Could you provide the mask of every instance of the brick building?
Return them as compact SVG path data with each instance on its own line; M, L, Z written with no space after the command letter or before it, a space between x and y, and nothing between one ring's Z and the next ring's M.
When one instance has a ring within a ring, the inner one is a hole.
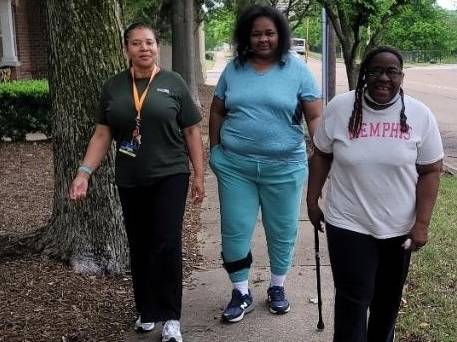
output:
M46 11L46 0L0 0L0 70L5 78L10 78L14 80L21 79L35 79L46 78L48 69L47 54L48 45L47 34Z
M46 0L0 0L0 80L42 79L47 77L48 65L48 41L46 11ZM200 57L196 59L196 66L197 70L202 71L197 74L199 84L205 81L206 73L203 67L205 65L204 36L205 35L201 24L194 37L198 40L198 53ZM160 65L167 69L171 69L172 53L171 46L165 42L162 42L160 52Z

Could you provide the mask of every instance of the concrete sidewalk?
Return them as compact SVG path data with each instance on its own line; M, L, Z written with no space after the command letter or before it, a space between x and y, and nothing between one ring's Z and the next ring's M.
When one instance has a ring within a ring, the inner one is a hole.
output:
M206 184L207 196L202 206L202 229L199 235L201 250L204 260L204 267L194 273L185 286L183 297L182 330L184 342L285 342L290 340L323 342L331 340L333 307L333 285L324 235L320 234L321 248L321 266L324 323L326 327L323 331L317 331L318 313L317 304L313 303L317 298L315 270L314 245L313 228L307 220L304 206L301 214L299 236L296 247L293 265L285 285L287 295L291 303L290 313L283 315L274 315L269 312L266 303L266 293L270 278L265 237L260 221L257 224L252 251L254 260L251 270L250 286L253 292L256 308L239 323L227 324L220 321L221 314L230 299L231 293L231 285L220 258L220 232L219 205L216 178L209 168L206 175ZM129 334L127 341L160 341L161 324L153 332L146 335Z
M288 314L279 316L270 313L266 305L266 293L270 278L268 258L264 233L259 220L257 224L252 251L254 260L251 272L250 284L257 308L237 324L226 324L219 322L222 311L230 299L231 287L228 277L221 266L220 253L220 225L216 178L209 170L206 176L207 196L202 209L202 222L203 228L199 237L207 270L195 272L192 277L191 285L186 288L184 293L183 330L187 341L251 341L274 342L295 340L302 341L330 341L332 329L333 285L328 258L325 238L321 234L321 264L324 320L326 327L324 331L316 331L316 325L318 320L317 305L309 300L317 298L316 285L313 228L305 218L306 212L303 208L300 223L300 229L293 266L286 282L286 292L291 303L291 310Z
M333 329L333 282L329 262L325 235L320 234L321 250L321 276L323 303L323 318L326 328L322 331L317 331L318 316L313 228L307 219L306 206L302 205L299 233L292 267L285 284L286 293L291 304L291 311L284 315L274 315L269 312L266 301L270 277L268 257L264 232L259 218L253 240L252 252L253 256L250 283L256 305L255 310L248 314L241 322L233 324L221 323L220 317L231 296L231 284L222 264L220 253L221 249L219 207L216 178L208 166L205 177L207 196L202 205L201 217L202 227L198 237L204 261L202 269L195 270L184 286L181 328L185 342L284 342L292 340L307 342L325 342L331 340ZM154 331L145 335L140 335L127 331L126 341L159 341L162 327L159 323ZM220 53L212 70L208 72L207 84L215 85L226 62L223 53ZM204 136L204 143L207 147L208 136Z

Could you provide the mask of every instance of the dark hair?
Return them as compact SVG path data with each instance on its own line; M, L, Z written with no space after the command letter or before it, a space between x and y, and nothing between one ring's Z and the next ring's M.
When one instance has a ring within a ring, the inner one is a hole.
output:
M236 52L237 56L235 60L241 65L245 64L252 53L250 46L250 37L254 21L261 16L272 20L275 25L278 32L278 46L276 58L279 61L283 55L287 53L290 48L290 31L287 19L279 10L270 6L265 6L255 5L247 8L240 14L237 20L234 31L234 41L236 48Z
M369 51L365 56L361 64L355 92L355 98L353 110L348 125L348 129L352 137L358 137L359 133L361 129L363 116L362 111L362 100L365 89L365 86L367 82L367 69L370 63L375 56L380 53L390 53L394 55L398 58L401 68L403 68L403 57L397 49L387 46L379 46ZM409 127L405 113L404 94L403 90L400 86L400 91L399 91L402 103L402 108L400 112L400 118L401 132L408 132Z
M153 29L151 25L144 23L136 22L138 23L133 23L128 26L124 31L123 40L125 46L127 46L130 32L136 29L149 29L154 35L156 42L157 45L159 45L159 36L156 30Z

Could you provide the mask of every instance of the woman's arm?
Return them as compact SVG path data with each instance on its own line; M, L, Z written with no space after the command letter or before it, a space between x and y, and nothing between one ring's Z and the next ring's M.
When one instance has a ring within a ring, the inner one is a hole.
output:
M314 133L319 123L321 115L322 105L322 100L316 100L314 101L301 101L302 111L303 111L305 120L307 124L309 134L312 142Z
M442 159L432 164L426 165L416 165L417 170L419 175L416 187L416 220L410 232L411 244L411 250L417 250L426 244L428 239L428 229L430 222L433 208L435 204L439 188L440 175L442 167Z
M310 161L307 195L307 206L309 218L313 226L321 231L323 231L324 216L319 206L318 201L321 195L322 189L328 176L333 158L333 154L328 154L323 152L316 148L315 147L315 152Z
M204 184L203 150L203 147L201 133L200 124L196 124L185 128L184 127L183 131L187 146L194 173L193 174L193 179L191 187L191 195L194 203L201 203L205 195Z
M220 143L220 129L223 121L226 114L226 110L224 102L217 97L214 95L210 109L209 129L210 147L211 148L216 145Z
M100 124L97 124L95 131L90 140L82 165L87 168L86 172L79 169L70 187L70 199L75 200L82 200L87 196L88 182L90 175L89 170L95 170L100 164L110 147L112 140L112 135L109 126Z

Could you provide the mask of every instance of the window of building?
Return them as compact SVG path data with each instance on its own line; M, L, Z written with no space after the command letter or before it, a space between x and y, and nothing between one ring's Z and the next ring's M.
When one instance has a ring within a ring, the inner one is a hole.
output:
M0 26L0 61L2 60L3 54L3 45L2 38L1 23Z
M12 11L12 5L11 0L0 0L0 66L16 66L20 65L17 55L16 46L14 27L14 19Z

